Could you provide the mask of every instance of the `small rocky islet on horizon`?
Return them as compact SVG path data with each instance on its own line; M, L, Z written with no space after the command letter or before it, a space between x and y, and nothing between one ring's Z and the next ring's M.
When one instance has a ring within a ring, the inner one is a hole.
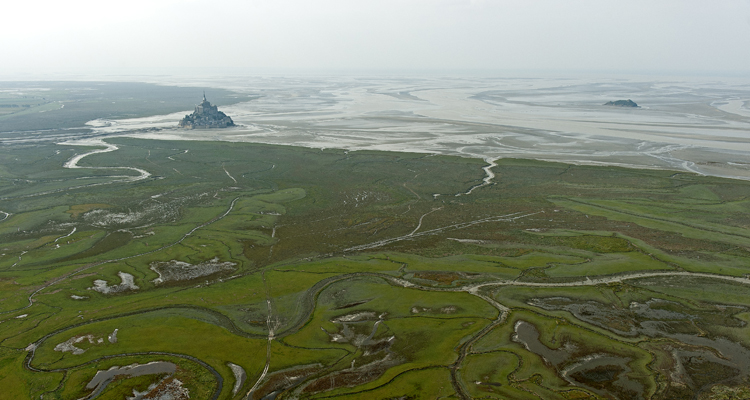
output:
M605 106L624 107L639 107L635 102L629 99L627 100L622 100L610 101L604 104Z
M178 124L179 127L188 129L215 128L223 128L235 126L233 120L223 112L219 111L217 106L211 104L206 98L205 93L204 93L202 102L196 106L193 113L185 116Z

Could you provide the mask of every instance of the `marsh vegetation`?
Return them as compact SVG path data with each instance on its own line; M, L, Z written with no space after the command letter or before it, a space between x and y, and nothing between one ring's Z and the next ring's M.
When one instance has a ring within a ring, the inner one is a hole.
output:
M420 154L307 148L241 143L110 138L80 146L43 142L0 147L0 377L1 397L55 399L153 397L161 393L197 399L373 398L716 399L747 393L750 376L750 313L750 183L669 170L643 170L513 159L485 160ZM152 374L119 373L148 365L165 366ZM110 370L108 385L89 385ZM75 159L80 168L64 168L70 160Z

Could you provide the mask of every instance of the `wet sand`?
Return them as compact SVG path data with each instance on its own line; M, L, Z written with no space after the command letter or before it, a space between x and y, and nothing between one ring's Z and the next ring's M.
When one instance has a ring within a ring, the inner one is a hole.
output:
M367 77L256 77L204 79L200 82L163 78L162 84L192 86L200 83L257 96L254 100L220 108L234 119L237 128L206 130L176 129L177 121L190 110L166 115L122 120L95 120L87 123L98 139L120 136L156 139L254 142L308 147L400 151L455 155L493 160L501 158L525 158L585 164L667 169L750 180L750 110L747 105L750 94L750 79L673 78L667 77L637 76L633 77L565 78ZM607 101L630 98L640 105L637 109L603 106Z

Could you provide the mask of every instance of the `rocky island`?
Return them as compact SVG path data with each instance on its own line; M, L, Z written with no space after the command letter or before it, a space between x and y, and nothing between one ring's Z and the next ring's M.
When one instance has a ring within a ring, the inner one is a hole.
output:
M627 107L638 107L638 105L634 102L632 100L628 99L629 100L624 100L610 101L604 104L606 106Z
M191 114L186 116L179 122L178 126L182 128L192 129L201 128L224 128L234 126L233 120L223 112L218 111L218 107L213 105L207 101L204 91L203 101L195 107L195 111Z

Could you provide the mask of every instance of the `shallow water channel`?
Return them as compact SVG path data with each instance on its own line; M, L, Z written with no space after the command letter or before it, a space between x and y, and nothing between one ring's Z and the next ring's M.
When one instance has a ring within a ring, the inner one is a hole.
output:
M513 340L522 344L528 350L540 356L557 371L559 376L573 385L583 387L601 395L609 395L621 399L643 399L644 386L639 383L628 378L627 374L633 371L627 365L630 359L609 354L592 354L575 360L573 355L577 348L573 343L567 343L557 349L549 348L539 340L540 334L534 325L525 321L518 321L515 325L515 333Z
M161 374L174 374L176 370L176 365L170 362L159 361L145 364L133 364L128 366L120 367L116 366L104 371L98 371L92 380L86 385L86 389L97 389L85 399L88 400L96 398L106 387L110 383L117 377L123 375L130 377L135 377L144 375Z
M711 331L717 328L739 328L745 326L745 322L735 317L737 313L747 311L743 308L729 305L715 305L713 309L701 310L691 309L673 301L655 298L642 302L631 302L628 308L620 309L595 301L579 302L573 299L561 297L551 297L542 299L534 299L529 304L548 310L564 310L570 312L577 318L622 336L631 337L642 335L652 338L663 338L670 339L670 345L665 347L670 353L675 365L670 375L671 379L677 383L684 384L698 391L702 390L719 381L742 380L750 377L750 351L741 344L720 336ZM546 354L529 349L546 358Z

